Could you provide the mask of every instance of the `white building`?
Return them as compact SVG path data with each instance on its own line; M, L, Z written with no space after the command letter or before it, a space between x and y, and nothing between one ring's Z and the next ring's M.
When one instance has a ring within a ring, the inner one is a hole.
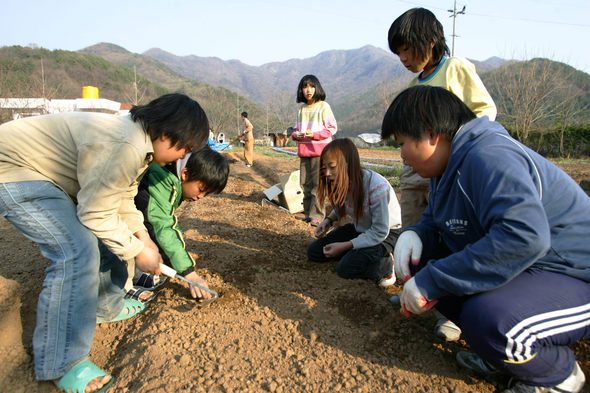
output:
M59 99L50 100L42 98L0 98L0 109L12 110L12 119L24 117L63 112L84 111L99 112L117 114L121 112L121 103L107 99L95 98Z

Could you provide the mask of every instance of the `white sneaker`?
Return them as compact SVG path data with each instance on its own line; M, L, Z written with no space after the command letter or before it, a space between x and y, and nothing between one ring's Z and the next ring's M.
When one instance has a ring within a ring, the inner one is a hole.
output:
M394 260L392 255L391 252L388 256L391 260L392 270L391 274L387 277L383 278L379 281L378 285L382 287L387 287L392 285L396 283L396 278L394 268Z
M578 363L576 361L573 372L566 379L556 386L548 387L529 385L522 382L516 382L516 384L510 388L503 391L503 393L577 393L581 391L585 382L585 377Z
M439 319L436 324L434 330L436 336L448 342L458 341L461 335L461 329L455 324L451 321L446 319Z

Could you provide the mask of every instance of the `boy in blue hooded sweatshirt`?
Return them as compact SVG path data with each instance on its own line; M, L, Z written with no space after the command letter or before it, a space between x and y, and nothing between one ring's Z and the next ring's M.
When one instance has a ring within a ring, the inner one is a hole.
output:
M555 165L512 138L500 124L478 117L454 94L438 87L416 86L404 91L393 101L384 118L382 127L383 139L394 137L401 146L401 155L422 177L430 178L431 192L428 205L419 223L409 227L400 235L394 251L396 276L406 280L400 300L403 308L412 313L421 314L432 305L461 328L474 353L458 352L457 359L460 365L480 373L507 373L517 382L504 392L580 392L586 380L569 345L590 335L590 201L575 181Z

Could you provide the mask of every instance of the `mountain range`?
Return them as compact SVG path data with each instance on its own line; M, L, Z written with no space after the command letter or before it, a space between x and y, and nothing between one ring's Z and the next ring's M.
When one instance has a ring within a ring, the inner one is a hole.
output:
M297 84L303 75L313 74L318 77L327 94L326 100L334 111L341 135L351 135L378 130L384 113L395 94L404 88L415 75L406 70L394 54L370 45L350 50L330 50L306 59L296 59L251 66L236 60L225 61L215 57L177 56L158 48L153 48L141 54L133 53L119 46L108 43L100 43L75 52L24 47L0 47L0 97L27 96L51 95L55 98L78 98L82 86L91 85L99 87L102 97L133 103L144 103L162 93L176 91L185 93L197 99L206 111L215 131L227 130L227 135L235 135L240 127L239 112L248 111L255 128L255 134L285 129L294 124L297 108L295 100ZM518 73L519 65L526 64L493 57L483 61L472 60L494 99L504 107L505 98L502 93L503 78ZM577 70L574 78L569 80L568 85L583 86L583 100L589 101L589 75ZM552 62L559 69L572 68L562 63ZM508 70L506 74L496 72L504 69Z
M361 130L374 130L380 128L381 116L394 93L402 89L414 75L407 71L395 55L382 49L369 45L357 49L325 51L313 57L268 63L260 66L251 66L236 60L225 61L216 57L178 56L158 48L150 49L140 55L131 54L122 48L106 43L102 43L80 50L81 53L91 54L128 67L134 62L139 62L138 56L153 59L186 78L214 86L223 87L253 101L266 111L280 117L294 119L296 111L296 89L301 77L307 74L313 74L317 76L327 94L326 100L331 105L339 124L339 128L344 131ZM491 58L483 62L473 61L478 69L489 70L502 65L503 59ZM146 78L158 82L157 75L142 73Z
M316 75L334 103L345 101L347 96L373 87L387 80L399 80L405 85L414 76L406 70L396 55L371 45L367 45L358 49L325 51L313 57L304 59L293 59L282 62L267 63L257 67L248 65L236 60L225 61L215 57L177 56L158 48L148 50L142 54L157 60L186 77L216 86L221 86L237 92L263 105L276 91L284 91L294 93L301 77L307 74ZM487 71L503 64L504 60L494 57L482 62L472 61L480 71Z

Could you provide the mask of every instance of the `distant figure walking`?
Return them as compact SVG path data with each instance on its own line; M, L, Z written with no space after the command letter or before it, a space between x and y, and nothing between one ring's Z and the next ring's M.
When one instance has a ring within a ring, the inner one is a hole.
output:
M298 143L298 155L300 159L300 181L304 194L303 203L304 207L305 221L314 226L318 225L323 221L325 214L325 209L318 199L317 195L319 176L319 170L320 156L325 146L332 141L332 137L337 131L336 120L329 104L325 101L326 95L317 77L313 75L305 75L299 83L297 91L297 103L304 103L299 108L296 124L291 135L292 139Z
M244 128L242 132L242 135L244 139L244 157L245 163L247 167L251 167L253 164L253 150L254 140L253 131L253 127L252 123L248 120L248 113L244 111L240 114L242 119Z

